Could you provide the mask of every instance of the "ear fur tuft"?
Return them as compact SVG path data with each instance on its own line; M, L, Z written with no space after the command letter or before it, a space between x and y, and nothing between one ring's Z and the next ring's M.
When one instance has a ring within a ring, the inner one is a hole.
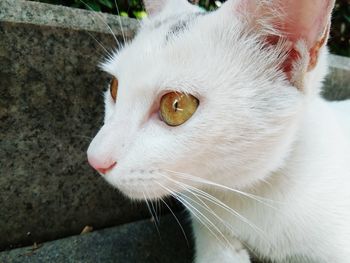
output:
M176 9L177 8L186 5L190 5L187 0L143 0L144 5L147 13L148 13L149 16L153 16L156 15L164 10L168 5L172 4L172 8Z
M320 50L326 45L329 34L331 15L335 0L239 0L229 0L225 7L246 20L252 29L265 37L265 41L271 45L275 45L281 41L288 43L286 53L288 54L282 58L286 60L281 65L289 80L298 87L303 82L299 78L305 75L305 73L314 69L318 62ZM301 63L308 63L302 66Z

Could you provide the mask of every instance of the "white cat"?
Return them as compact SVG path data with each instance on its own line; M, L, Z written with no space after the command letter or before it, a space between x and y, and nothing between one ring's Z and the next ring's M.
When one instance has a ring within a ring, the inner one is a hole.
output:
M229 262L250 263L250 254L276 262L290 262L343 263L350 262L350 101L329 103L323 100L318 93L327 70L327 50L324 46L328 37L331 11L335 0L229 0L217 11L207 13L183 0L144 0L150 18L144 20L136 37L103 64L103 69L115 77L105 95L105 123L90 145L88 152L89 163L111 184L133 199L158 199L170 195L181 201L192 214L197 263Z

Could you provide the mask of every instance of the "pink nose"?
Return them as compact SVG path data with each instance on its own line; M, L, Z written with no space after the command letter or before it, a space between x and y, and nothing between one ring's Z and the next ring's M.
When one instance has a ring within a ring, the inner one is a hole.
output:
M89 156L88 159L89 164L96 170L101 173L104 174L105 174L109 171L114 167L115 167L117 163L115 161L103 162L100 161Z

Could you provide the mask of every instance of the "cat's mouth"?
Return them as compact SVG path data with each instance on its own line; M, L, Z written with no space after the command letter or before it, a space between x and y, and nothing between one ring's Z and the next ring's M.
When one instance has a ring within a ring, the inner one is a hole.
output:
M150 183L127 183L116 186L118 189L128 197L132 199L145 200L157 200L170 195L169 192L164 189L153 182L148 182Z
M111 185L115 187L128 197L132 199L145 200L155 200L172 195L176 195L177 192L180 191L179 187L175 184L165 178L165 177L157 175L155 172L149 173L143 170L132 170L128 173L118 172L118 174L112 172L114 171L113 169L108 172L100 175Z
M142 200L158 200L166 197L170 195L167 192L162 189L156 188L157 187L150 189L140 189L129 187L118 187L119 190L129 198L131 199Z

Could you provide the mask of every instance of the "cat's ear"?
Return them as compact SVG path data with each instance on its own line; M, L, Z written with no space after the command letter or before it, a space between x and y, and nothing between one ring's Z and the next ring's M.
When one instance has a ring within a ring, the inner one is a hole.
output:
M159 13L164 7L168 1L166 0L144 0L143 2L147 13L149 14L147 15L153 15Z
M190 5L187 0L143 0L144 5L147 13L148 13L149 16L152 16L157 14L161 12L165 8L170 5L175 9L180 8L185 6Z
M328 39L331 17L331 13L334 6L335 0L229 0L231 6L231 10L246 17L257 30L265 31L267 42L273 45L282 40L288 44L287 56L284 57L285 61L282 63L284 71L288 74L289 78L294 78L293 74L299 74L299 78L303 73L291 71L311 71L317 64L321 48L325 45Z

